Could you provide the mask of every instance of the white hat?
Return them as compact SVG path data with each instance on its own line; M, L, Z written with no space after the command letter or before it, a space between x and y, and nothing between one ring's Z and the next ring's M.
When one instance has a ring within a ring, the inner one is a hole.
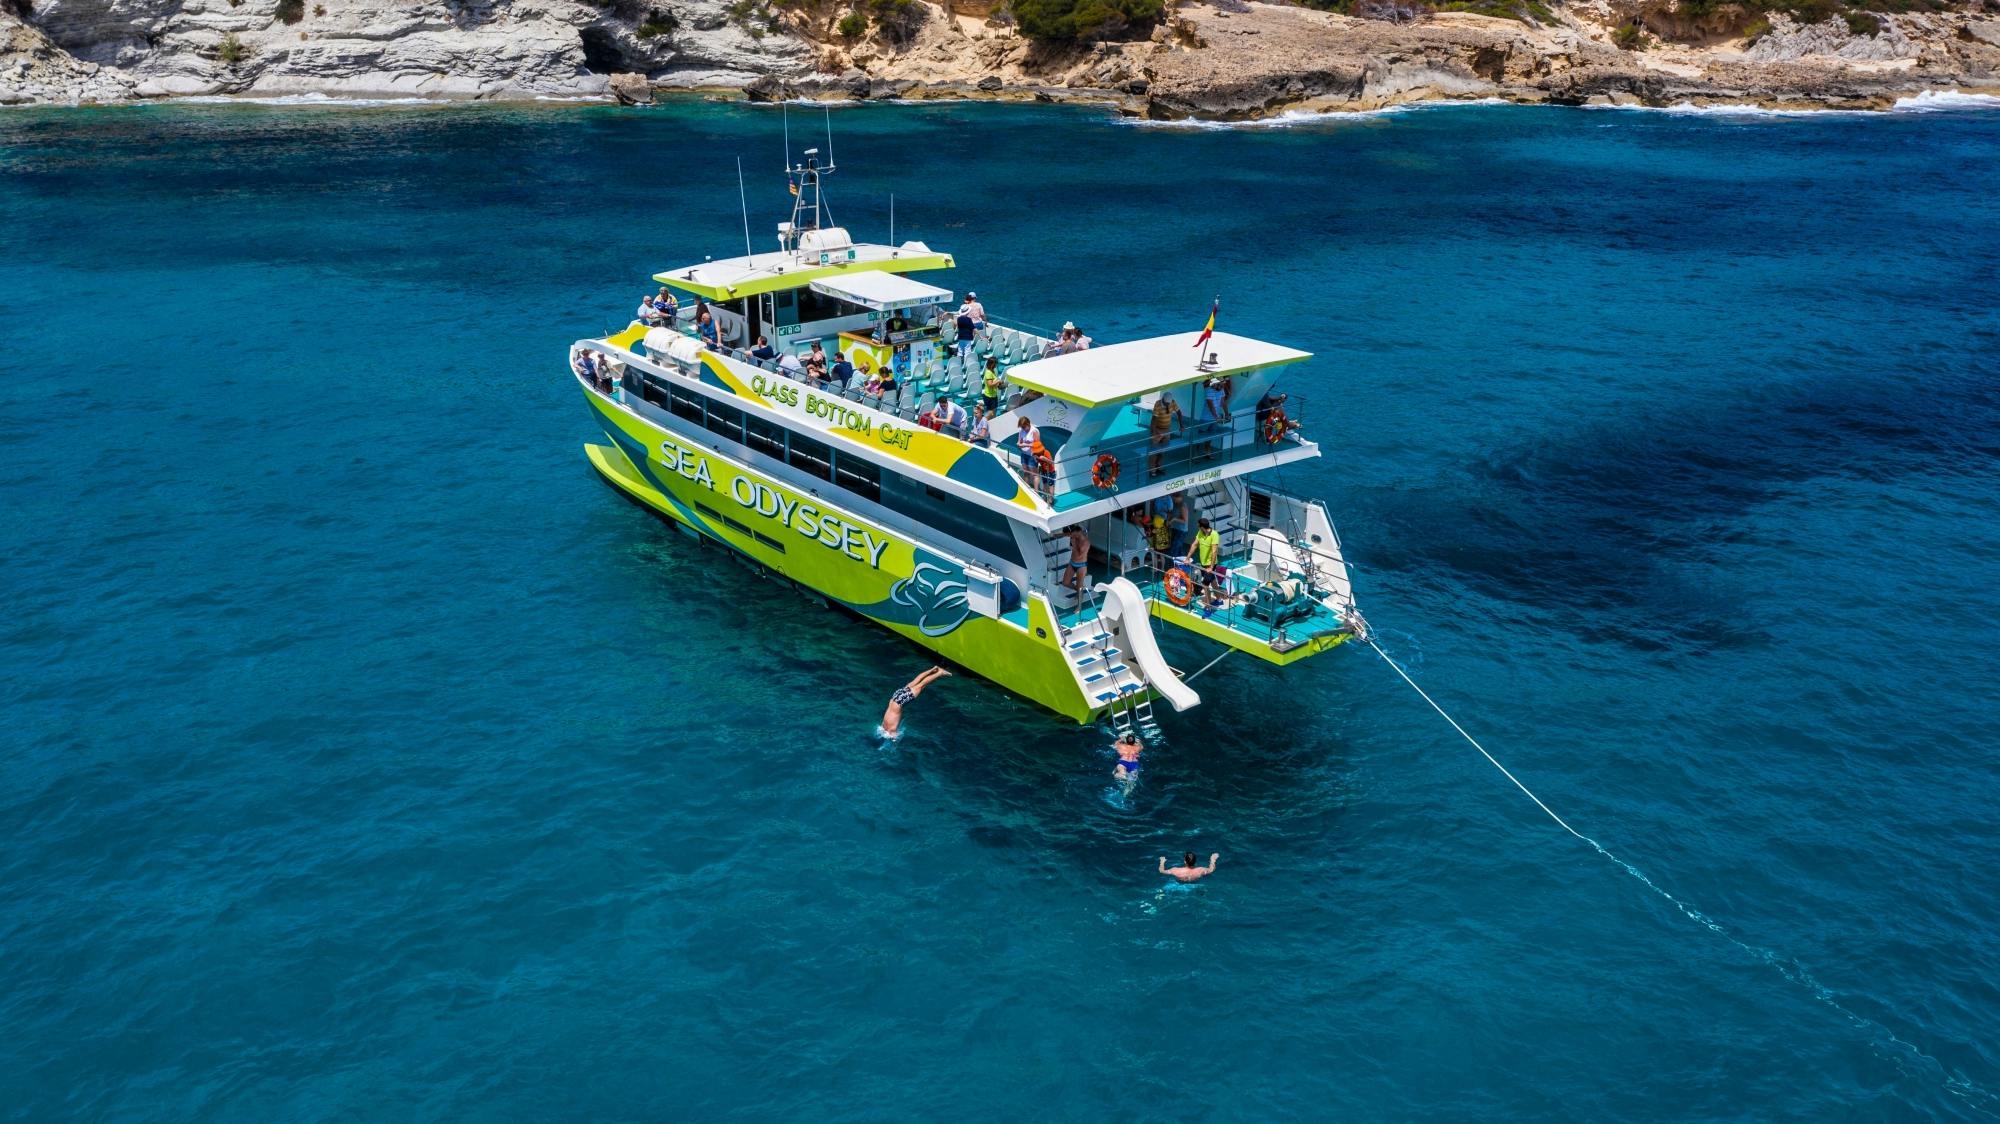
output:
M968 291L965 298L969 300L976 299L976 292Z
M1063 330L1076 330L1076 325L1070 321L1066 321L1063 326Z

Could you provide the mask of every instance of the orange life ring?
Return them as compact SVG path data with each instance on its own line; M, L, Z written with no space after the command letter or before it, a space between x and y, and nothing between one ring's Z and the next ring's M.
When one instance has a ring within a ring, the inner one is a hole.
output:
M1164 581L1164 591L1168 600L1176 606L1186 607L1193 599L1193 590L1192 585L1185 571L1179 568L1174 568L1167 571Z
M1093 485L1099 488L1108 489L1116 487L1120 466L1116 457L1107 453L1099 456L1092 465L1091 476Z
M1266 419L1264 436L1267 443L1275 444L1282 439L1288 429L1288 420L1281 410L1274 410Z

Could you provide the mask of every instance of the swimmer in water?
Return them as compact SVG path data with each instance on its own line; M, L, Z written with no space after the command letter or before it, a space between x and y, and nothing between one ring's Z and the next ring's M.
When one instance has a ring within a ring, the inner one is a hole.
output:
M1144 746L1134 733L1126 732L1113 745L1119 759L1114 767L1114 778L1129 784L1134 782L1141 767L1139 758Z
M928 684L940 678L953 674L940 666L933 666L904 686L896 690L887 706L880 727L881 736L893 739L899 735L903 707L914 700Z
M1183 883L1192 883L1215 871L1219 860L1219 853L1211 854L1207 867L1198 866L1195 852L1185 852L1183 865L1171 868L1167 866L1167 860L1163 855L1159 860L1159 873L1172 877Z

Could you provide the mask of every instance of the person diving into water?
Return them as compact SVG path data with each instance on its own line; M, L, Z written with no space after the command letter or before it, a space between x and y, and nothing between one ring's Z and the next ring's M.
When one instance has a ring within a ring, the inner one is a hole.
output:
M896 689L885 710L879 730L882 737L893 739L899 736L904 706L914 701L926 686L940 678L951 676L951 672L939 666L932 666L903 687Z
M1219 853L1212 853L1206 867L1198 866L1195 852L1185 852L1183 865L1171 868L1167 866L1167 859L1163 855L1159 860L1159 873L1172 877L1183 883L1192 883L1215 871L1219 861Z

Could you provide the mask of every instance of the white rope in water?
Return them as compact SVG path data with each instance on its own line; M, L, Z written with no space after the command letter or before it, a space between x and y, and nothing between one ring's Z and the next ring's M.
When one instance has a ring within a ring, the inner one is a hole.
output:
M1603 845L1573 828L1507 769L1430 696L1376 642L1373 635L1363 632L1360 637L1437 713L1503 775L1569 834L1584 842L1673 905L1679 912L1770 966L1788 980L1805 987L1817 999L1848 1019L1853 1025L1893 1046L1898 1057L1890 1059L1902 1070L1904 1060L1916 1061L1920 1076L1941 1080L1947 1091L1985 1113L2000 1118L2000 1098L1958 1073L1946 1069L1942 1063L1875 1020L1857 1014L1841 1003L1833 991L1820 983L1796 960L1739 939L1715 921L1660 887L1639 869L1609 851Z

